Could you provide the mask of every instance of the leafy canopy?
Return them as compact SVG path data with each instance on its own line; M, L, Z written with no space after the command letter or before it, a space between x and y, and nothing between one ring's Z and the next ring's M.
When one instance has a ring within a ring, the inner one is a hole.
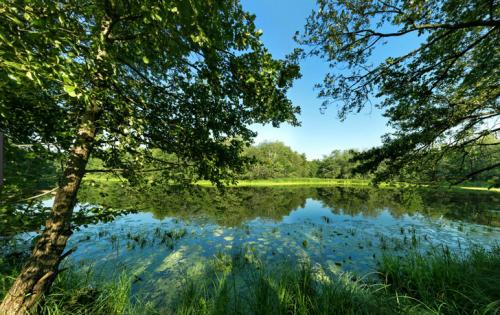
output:
M339 150L333 150L329 155L318 161L318 168L315 176L322 178L333 178L342 179L357 178L361 178L360 174L355 174L353 171L358 164L352 162L353 155L360 153L355 150L347 150L343 151ZM369 176L363 176L366 178Z
M318 10L309 17L303 33L297 35L297 41L310 48L307 53L328 59L332 70L319 85L319 96L325 98L324 105L339 104L339 115L343 120L351 111L359 111L369 103L384 109L390 125L394 131L384 136L382 147L372 149L359 155L361 171L375 170L383 163L378 173L378 179L385 179L405 168L416 169L436 164L446 155L460 156L466 162L472 150L487 150L496 157L489 164L472 170L459 180L468 179L476 174L500 167L499 132L500 55L498 47L500 40L500 6L497 0L444 0L436 1L414 0L379 0L361 1L339 0L318 0ZM391 44L391 40L398 37L405 38L400 43L417 40L420 44L417 48L400 55L394 55L378 63L374 58L374 53L383 43Z
M282 178L288 178L286 177L296 178L314 176L311 172L310 167L305 155L295 151L281 142L263 142L258 145L247 148L244 152L244 155L255 160L253 164L248 167L242 178L247 179L259 179Z
M0 3L0 129L13 142L65 153L75 142L79 128L90 121L97 128L92 155L103 160L105 166L128 176L154 162L168 179L189 180L196 176L217 182L232 176L246 160L239 154L255 135L247 126L253 123L297 123L295 116L300 110L285 96L293 80L299 76L299 68L293 60L275 60L259 40L262 32L254 27L255 16L243 11L238 1L189 0L161 1L90 1L7 0ZM175 155L176 159L165 161L153 157L152 149Z

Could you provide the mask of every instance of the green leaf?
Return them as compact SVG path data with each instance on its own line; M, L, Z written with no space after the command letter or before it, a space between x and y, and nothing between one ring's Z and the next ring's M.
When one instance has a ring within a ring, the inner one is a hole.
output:
M8 77L13 80L17 82L18 84L20 80L17 76L16 76L12 74L8 74Z
M63 88L66 93L72 97L77 97L77 96L76 92L75 94L76 86L68 85L64 85Z

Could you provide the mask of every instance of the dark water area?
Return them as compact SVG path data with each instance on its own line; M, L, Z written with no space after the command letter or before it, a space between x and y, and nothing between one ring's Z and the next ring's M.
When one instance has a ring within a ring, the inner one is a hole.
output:
M500 243L500 194L492 192L409 190L334 187L318 188L229 188L223 194L212 188L196 188L190 191L162 190L139 193L130 191L117 184L110 184L97 187L87 187L80 193L77 211L94 207L107 210L134 210L111 221L80 226L71 237L67 248L78 247L66 263L92 269L97 277L104 278L123 272L134 275L133 293L163 305L167 304L188 278L203 277L208 265L215 260L225 257L237 257L273 268L281 264L311 263L328 273L351 272L362 275L375 272L378 260L383 254L402 255L411 250L431 251L437 248L447 248L458 253L464 253L473 246L492 247ZM27 237L33 233L22 233L19 237Z

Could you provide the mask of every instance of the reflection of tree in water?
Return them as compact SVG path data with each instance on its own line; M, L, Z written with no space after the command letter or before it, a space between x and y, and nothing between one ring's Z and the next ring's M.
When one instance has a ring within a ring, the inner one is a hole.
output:
M305 206L305 200L315 194L313 189L293 188L229 188L222 192L214 188L202 187L194 187L190 189L177 189L173 187L150 190L139 192L116 185L102 185L97 188L86 188L82 190L79 201L98 204L115 209L126 209L152 212L156 218L160 219L171 216L186 219L197 217L208 217L219 224L227 226L237 225L244 221L258 217L270 218L278 220L296 208Z
M372 216L376 216L380 214L380 212L386 208L396 216L402 211L402 205L394 197L392 190L383 190L371 188L361 188L339 187L333 188L317 188L317 196L320 201L322 201L323 205L331 209L333 213L339 214Z
M500 194L495 192L475 191L456 191L442 190L428 191L419 191L424 207L420 210L424 214L433 217L437 217L443 215L448 218L462 220L482 224L500 227Z
M167 194L163 196L164 207L155 207L153 212L157 218L162 218L168 216L184 217L189 218L198 215L208 216L219 224L227 226L237 225L244 221L258 217L264 217L278 220L291 211L297 208L305 205L305 200L310 194L309 190L298 189L250 188L231 188L222 193L213 188L197 188L193 190L180 192L176 194Z
M416 189L391 189L357 188L338 187L334 188L317 188L317 198L322 201L324 205L332 209L333 213L340 214L374 216L379 215L381 211L386 210L394 217L401 217L402 215L419 213L432 218L445 217L450 219L461 220L500 227L500 194L488 192Z
M223 194L214 188L197 187L187 190L178 189L173 187L139 190L114 182L84 187L79 195L79 202L95 204L110 210L134 210L152 212L157 219L172 216L187 219L199 216L208 217L216 223L228 226L237 225L243 221L259 217L279 220L293 210L304 206L307 198L319 200L334 213L352 215L377 216L385 209L394 217L410 214L420 213L432 218L444 217L455 220L459 220L500 227L500 194L495 192L455 190L405 189L378 189L370 187L357 188L347 187L328 187L320 188L288 187L254 188L249 187L227 188ZM33 200L27 203L6 202L0 205L0 236L11 236L21 232L37 230L47 218L46 210L40 202ZM74 224L92 223L95 219L90 220L76 216ZM106 218L106 212L96 219Z
M244 221L258 217L268 218L279 220L293 210L304 206L307 198L319 200L334 213L351 215L376 216L386 209L395 218L403 215L420 213L435 218L443 216L452 219L458 219L500 227L500 216L494 210L499 210L500 194L488 192L456 191L449 190L389 189L338 187L312 188L296 187L292 188L288 187L255 188L251 187L227 188L223 193L214 188L200 187L184 190L173 187L152 189L139 192L116 184L102 184L97 187L86 187L80 195L80 202L93 203L112 208L145 211L152 212L157 219L171 216L186 219L200 217L209 218L219 224L227 226L237 225Z

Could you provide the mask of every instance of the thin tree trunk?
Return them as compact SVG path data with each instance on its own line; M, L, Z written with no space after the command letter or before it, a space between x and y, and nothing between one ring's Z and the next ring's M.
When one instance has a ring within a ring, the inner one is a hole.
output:
M0 315L11 315L26 314L32 310L43 295L50 287L58 272L60 262L65 257L63 253L68 239L72 233L71 226L71 219L77 195L93 145L96 131L92 119L87 119L79 129L77 138L65 170L62 182L56 194L50 217L47 221L44 230L35 245L31 256L0 305Z

